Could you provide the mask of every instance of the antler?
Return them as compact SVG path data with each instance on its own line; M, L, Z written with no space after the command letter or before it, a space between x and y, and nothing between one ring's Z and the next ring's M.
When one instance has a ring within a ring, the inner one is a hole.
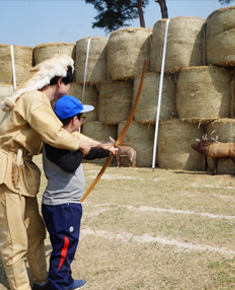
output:
M210 138L211 141L218 143L220 143L218 140L219 136L214 137L213 135L215 131L214 129L211 133Z
M214 129L211 133L209 139L206 133L202 135L202 139L201 140L197 138L196 141L199 142L204 142L206 143L208 141L217 142L215 143L220 143L218 140L219 137L218 136L214 137L213 135L215 131Z

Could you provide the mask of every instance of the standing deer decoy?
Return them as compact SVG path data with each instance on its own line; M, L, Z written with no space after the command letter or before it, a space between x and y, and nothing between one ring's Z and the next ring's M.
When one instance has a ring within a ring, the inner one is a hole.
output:
M235 143L222 143L218 142L218 136L214 137L213 135L215 131L216 130L212 131L210 136L208 139L207 134L203 135L201 141L200 139L196 139L197 143L193 144L191 144L191 147L196 151L206 156L208 156L212 158L213 162L213 175L217 175L217 168L218 166L219 158L230 158L234 163L235 165Z
M116 156L116 162L118 167L120 167L120 159L121 157L125 157L131 162L131 166L134 167L136 166L136 159L137 155L136 151L132 148L128 146L120 146L119 144L118 149L119 149L115 156ZM116 141L111 137L109 137L111 143L114 145L116 144Z

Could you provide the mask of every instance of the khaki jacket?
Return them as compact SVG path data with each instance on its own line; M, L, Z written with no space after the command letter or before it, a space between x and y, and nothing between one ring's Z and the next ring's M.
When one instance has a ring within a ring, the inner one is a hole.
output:
M13 110L6 112L0 125L0 158L1 162L0 171L0 185L5 184L11 191L27 196L35 196L39 190L40 178L40 169L32 161L32 157L41 153L43 141L55 147L74 151L79 148L79 139L87 140L92 146L96 146L97 142L77 132L71 134L62 128L62 124L55 114L52 108L49 100L45 94L37 90L25 93L18 99ZM17 162L16 156L19 151L23 153Z

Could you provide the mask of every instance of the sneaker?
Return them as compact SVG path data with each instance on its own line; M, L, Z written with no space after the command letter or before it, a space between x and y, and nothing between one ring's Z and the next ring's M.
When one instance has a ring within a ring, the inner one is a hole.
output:
M84 285L85 287L86 281L84 280L80 279L78 280L74 280L72 285L68 286L69 287L65 290L70 290L81 289Z
M41 284L33 283L33 285L32 290L50 290L50 283L51 285L50 281L46 281L48 282Z

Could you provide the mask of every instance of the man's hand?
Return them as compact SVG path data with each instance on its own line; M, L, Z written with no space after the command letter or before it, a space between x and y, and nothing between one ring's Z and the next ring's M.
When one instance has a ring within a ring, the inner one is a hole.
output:
M114 155L118 152L118 148L114 147L112 143L101 143L97 145L97 147L102 148L106 150L110 151L110 153Z
M89 152L91 148L90 144L86 141L84 140L79 140L79 148L83 154L83 156L89 153Z

